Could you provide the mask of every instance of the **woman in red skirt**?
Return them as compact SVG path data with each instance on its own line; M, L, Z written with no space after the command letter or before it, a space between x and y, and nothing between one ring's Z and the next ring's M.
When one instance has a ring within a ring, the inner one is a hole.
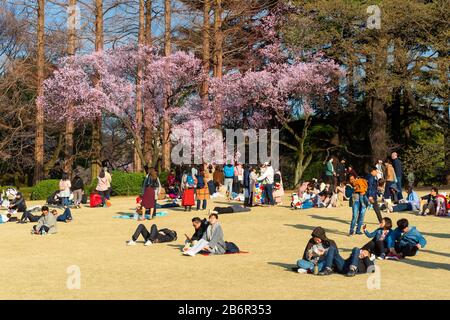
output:
M186 212L187 210L191 211L192 205L193 207L195 203L194 194L194 189L196 184L191 172L191 170L189 170L189 171L185 173L184 178L183 184L184 188L182 196L182 206L184 206Z
M152 219L154 215L156 204L156 195L159 194L160 184L156 171L154 168L149 169L145 168L147 172L147 175L144 181L142 195L143 193L142 200L142 220L145 220L145 214L148 209L150 212L150 219Z

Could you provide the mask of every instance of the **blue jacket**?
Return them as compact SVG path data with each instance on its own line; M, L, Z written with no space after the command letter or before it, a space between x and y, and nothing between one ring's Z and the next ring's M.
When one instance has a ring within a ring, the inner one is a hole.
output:
M372 197L375 199L377 198L378 188L378 183L376 177L375 177L370 174L369 174L368 178L367 176L368 184L367 197Z
M225 165L223 170L224 174L224 177L227 178L233 178L234 176L234 166L232 165Z
M384 230L383 228L379 228L370 233L366 230L364 231L365 235L369 238L373 238L377 241L379 240ZM388 239L392 231L393 230L389 230L389 231L384 240L386 242L388 242Z
M398 228L391 232L388 238L387 245L389 249L395 247L395 243L398 242L400 247L403 247L411 244L414 245L420 244L422 248L426 246L427 242L423 235L415 228L417 227L411 226L408 232L407 232L402 235L402 231Z

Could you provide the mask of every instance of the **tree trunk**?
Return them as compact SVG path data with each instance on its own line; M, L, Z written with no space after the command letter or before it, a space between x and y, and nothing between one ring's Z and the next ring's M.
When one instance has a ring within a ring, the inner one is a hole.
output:
M170 87L166 87L166 96L164 108L163 120L162 155L162 168L167 171L170 170L170 163L171 165L170 157L171 153L170 130L170 124L168 114L169 102L167 97L170 95ZM165 23L164 46L165 56L171 56L171 0L165 0Z
M135 136L137 140L134 145L141 147L142 143L141 139L142 121L143 116L142 99L142 94L141 81L143 74L142 66L140 64L137 71L136 86L136 106L135 110L136 116L135 120L136 122L136 131ZM139 0L139 20L138 45L145 45L145 5L144 0ZM141 158L138 153L135 146L133 156L134 154L133 165L134 172L142 172L142 163Z
M152 111L150 109L151 105L146 104L142 107L144 107L144 129L143 150L145 162L148 166L153 166L153 125L151 117ZM152 46L153 41L152 40L152 0L146 0L145 4L146 8L145 13L145 44L148 46Z
M91 168L91 181L94 181L98 175L101 167L101 153L102 145L101 141L102 131L102 118L100 117L93 121L92 146L93 152ZM103 0L95 0L95 51L102 51L104 43L103 26Z
M37 13L38 17L37 32L37 94L38 96L42 95L43 91L42 85L44 78L45 50L44 46L45 22L45 0L38 0L38 6ZM40 103L36 103L36 121L35 144L35 162L34 183L41 181L44 177L44 112L43 107Z
M448 119L448 123L445 125L444 132L444 143L445 161L446 181L447 185L450 185L450 109L449 107L447 111L446 109Z
M387 132L387 116L384 107L383 101L379 97L373 96L368 99L369 107L372 113L372 117L370 135L370 140L372 151L372 162L375 163L379 159L385 159L388 152L386 132Z
M65 136L65 158L63 171L71 175L72 171L73 161L73 156L74 140L73 136L74 132L74 124L72 119L68 118L66 119ZM69 56L73 56L75 54L76 38L76 8L77 0L69 0L69 4L68 41L68 47L67 52ZM69 110L73 110L73 105L69 105Z
M209 75L210 69L210 15L211 5L210 0L204 0L203 21L203 26L202 35L203 39L202 54L202 63L203 71L205 75ZM208 79L206 78L202 83L201 93L201 97L206 101L208 97Z
M213 75L217 78L222 79L223 75L223 41L222 18L222 0L214 0L214 45L213 58L214 64ZM219 129L223 117L220 104L216 111L216 125Z

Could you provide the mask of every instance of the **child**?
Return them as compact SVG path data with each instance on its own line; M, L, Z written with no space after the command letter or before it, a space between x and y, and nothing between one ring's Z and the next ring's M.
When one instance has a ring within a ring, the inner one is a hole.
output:
M363 230L365 234L368 238L374 238L366 244L363 248L376 255L380 260L385 260L386 254L387 240L391 232L392 226L392 220L386 217L381 220L380 227L371 233L367 229L366 225L363 226Z
M62 201L62 206L67 207L69 204L69 199L71 191L71 182L67 173L63 173L62 176L62 178L59 183L60 196Z
M297 261L297 268L293 269L299 273L304 273L313 272L316 274L324 269L325 265L325 261L329 248L333 246L337 248L336 244L334 241L327 238L325 231L322 227L316 227L311 234L312 238L308 242L306 247L304 251L303 258Z
M401 219L397 221L397 228L393 231L391 233L388 238L388 248L390 252L386 258L390 260L398 260L407 256L415 256L418 250L422 249L426 246L427 242L421 233L414 227L409 227L409 223L407 219Z

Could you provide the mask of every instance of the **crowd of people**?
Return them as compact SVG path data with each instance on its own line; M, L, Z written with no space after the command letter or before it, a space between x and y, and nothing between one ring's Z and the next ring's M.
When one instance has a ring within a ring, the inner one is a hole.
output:
M421 197L415 192L413 179L408 179L407 196L403 198L403 167L395 151L390 157L371 166L367 175L359 176L351 165L347 167L344 159L335 163L335 158L330 158L326 163L323 179L316 179L300 183L298 191L292 195L291 207L301 209L342 207L347 200L352 212L348 236L365 234L371 240L359 248L355 246L346 260L340 255L336 242L327 237L324 229L320 227L315 228L301 258L294 269L300 273L313 273L319 275L328 275L335 272L349 276L373 271L374 263L377 258L395 260L416 255L419 250L425 247L427 242L416 227L410 227L407 219L399 219L394 230L391 217L383 216L382 212L414 211L421 215L447 216L448 206L446 196L433 187L428 195ZM186 211L207 209L209 199L224 193L227 200L238 200L244 203L215 207L209 213L208 221L195 216L192 220L194 234L186 237L182 255L193 256L200 254L220 254L240 252L234 243L225 241L223 229L219 221L219 215L240 212L248 212L255 205L273 206L282 204L284 193L281 171L275 171L269 162L258 167L237 163L228 163L222 166L209 164L180 167L169 172L166 184L162 185L156 169L145 166L145 177L140 195L137 199L138 220L152 219L156 213L158 199L170 199L175 203L179 201ZM56 209L50 210L48 206L28 208L23 194L10 187L0 200L9 210L6 215L0 215L0 222L35 223L30 233L42 235L57 233L57 222L69 222L73 220L71 208L80 208L84 197L84 182L78 171L74 171L72 179L66 173L62 175L57 193L60 207L64 210L60 215ZM159 229L155 223L149 229L141 222L127 244L135 245L141 236L145 246L177 240L177 231L167 228ZM109 206L112 177L105 165L99 173L95 190L91 196L91 206L96 200L99 206ZM366 212L369 208L373 209L380 224L378 229L370 232L364 222ZM20 219L15 218L12 213L21 213ZM40 215L32 214L40 209Z

